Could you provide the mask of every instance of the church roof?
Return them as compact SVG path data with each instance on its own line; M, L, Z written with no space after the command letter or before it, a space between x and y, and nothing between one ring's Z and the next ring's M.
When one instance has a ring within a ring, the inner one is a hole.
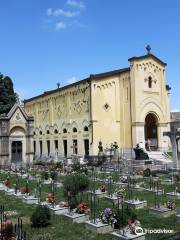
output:
M115 70L102 73L96 74L90 74L90 76L89 77L79 81L73 83L56 89L48 91L45 91L44 93L37 96L33 97L29 99L24 100L24 104L25 103L35 100L39 98L44 97L50 94L57 93L55 92L61 91L65 89L67 89L71 87L76 86L82 83L90 82L93 78L93 80L96 79L100 78L107 77L118 74L125 72L130 71L130 68L122 68L124 69L119 69Z
M139 60L141 60L146 59L150 57L157 61L159 63L164 66L168 65L167 64L154 55L150 53L142 56L137 57L135 56L128 59L128 61Z
M115 70L102 73L96 74L91 74L90 77L91 79L98 78L106 77L111 76L117 74L119 74L125 72L130 71L130 68L122 68L124 69L119 69Z

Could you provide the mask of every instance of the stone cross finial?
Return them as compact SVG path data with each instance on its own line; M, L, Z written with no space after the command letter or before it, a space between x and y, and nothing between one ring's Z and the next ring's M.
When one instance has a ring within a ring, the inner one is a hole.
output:
M147 54L150 54L151 52L151 46L149 45L146 46Z
M57 88L60 88L60 83L58 81L57 86Z

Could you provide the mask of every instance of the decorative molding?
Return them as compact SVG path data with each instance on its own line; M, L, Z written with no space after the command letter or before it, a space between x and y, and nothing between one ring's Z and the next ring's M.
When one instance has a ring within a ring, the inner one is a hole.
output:
M160 127L168 127L168 123L158 123L157 126Z
M107 112L111 109L110 105L107 103L105 103L103 107L103 109Z
M144 127L145 123L143 122L135 122L131 124L133 125L131 126Z
M149 94L159 95L160 93L156 91L145 91L145 90L142 92Z

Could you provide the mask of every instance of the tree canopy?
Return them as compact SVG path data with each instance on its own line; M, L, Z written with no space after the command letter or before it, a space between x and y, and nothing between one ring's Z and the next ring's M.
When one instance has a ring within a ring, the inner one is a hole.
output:
M10 77L6 76L2 76L4 75L0 73L0 114L7 114L16 102L17 98L17 96L15 92L14 93L13 83Z

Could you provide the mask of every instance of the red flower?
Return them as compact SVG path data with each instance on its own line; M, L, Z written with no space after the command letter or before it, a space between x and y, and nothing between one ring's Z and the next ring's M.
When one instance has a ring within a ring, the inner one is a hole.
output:
M85 203L81 202L83 203L78 204L77 208L83 209L87 209L88 208L86 203Z
M23 187L21 190L22 195L23 194L25 194L29 193L29 188L27 187Z
M7 179L4 181L4 185L7 187L11 186L10 185L10 181L11 180Z
M89 214L90 213L90 209L88 208L87 204L82 202L83 203L78 204L77 209L76 207L76 212L80 214L84 214L82 213Z
M0 225L0 233L1 233L5 232L6 228L8 225L12 225L12 221L10 220L5 220L7 221L3 221Z
M55 196L51 194L48 194L48 198L47 199L49 203L54 203L55 201Z

